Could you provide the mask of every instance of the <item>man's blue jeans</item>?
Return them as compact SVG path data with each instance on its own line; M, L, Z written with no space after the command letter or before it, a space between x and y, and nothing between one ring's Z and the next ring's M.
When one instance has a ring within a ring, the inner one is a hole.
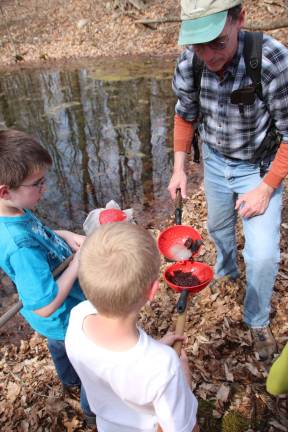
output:
M204 143L203 148L204 172L204 184L208 210L208 230L215 243L217 254L215 270L216 277L228 275L236 279L238 275L237 260L237 248L235 234L235 228L237 216L235 205L237 198L243 194L256 188L262 181L258 166L251 163L228 159L212 149ZM243 254L246 267L246 279L247 283L244 304L244 322L249 326L254 328L267 326L269 322L270 305L274 284L280 261L280 230L283 186L280 186L273 194L266 212L262 215L250 218L242 218L245 243Z
M80 379L72 365L67 355L64 341L61 340L47 339L48 347L53 361L59 378L63 385L67 387L76 386L81 387L80 392L80 404L84 414L90 416L94 416L94 413L90 409L89 405L83 385L81 383Z

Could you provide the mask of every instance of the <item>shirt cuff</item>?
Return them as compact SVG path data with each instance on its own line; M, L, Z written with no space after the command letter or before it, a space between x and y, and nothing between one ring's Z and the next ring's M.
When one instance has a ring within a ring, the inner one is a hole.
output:
M274 174L271 170L265 177L263 181L268 185L275 189L277 189L280 185L283 179L283 178L276 174Z

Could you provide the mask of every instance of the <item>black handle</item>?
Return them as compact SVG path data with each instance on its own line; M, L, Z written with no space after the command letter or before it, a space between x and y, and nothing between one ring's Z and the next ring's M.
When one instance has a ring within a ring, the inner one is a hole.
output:
M194 154L193 161L198 164L200 163L200 158L199 141L199 135L198 130L197 128L194 134L192 143Z
M181 225L182 219L182 199L181 190L182 189L178 188L176 190L175 210L175 221L176 225Z
M181 314L185 312L187 305L187 301L189 293L189 291L187 290L183 290L180 295L177 303L176 308L177 312Z

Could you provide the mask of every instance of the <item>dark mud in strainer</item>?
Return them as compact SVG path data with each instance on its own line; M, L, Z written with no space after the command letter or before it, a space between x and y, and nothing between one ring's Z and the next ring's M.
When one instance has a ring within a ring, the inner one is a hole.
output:
M186 289L189 293L196 293L200 291L208 285L212 281L213 277L213 272L212 268L208 265L204 263L200 262L194 262L185 260L186 261L177 262L167 267L163 274L164 279L170 288L171 288L177 292L181 292ZM187 285L184 284L187 282Z

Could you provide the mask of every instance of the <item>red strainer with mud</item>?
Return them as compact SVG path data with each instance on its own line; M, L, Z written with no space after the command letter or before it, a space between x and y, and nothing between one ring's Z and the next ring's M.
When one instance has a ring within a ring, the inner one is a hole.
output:
M171 288L177 292L182 292L184 289L194 294L199 292L209 284L213 278L213 271L211 267L204 263L200 262L195 262L186 260L186 261L177 262L167 267L163 274L164 279L170 288Z
M187 311L187 302L189 294L194 295L204 289L213 280L213 271L211 267L205 263L192 261L197 256L200 248L203 242L201 236L197 230L190 226L181 225L182 211L182 202L181 191L179 188L176 192L175 219L176 225L168 228L161 232L158 238L158 249L169 261L177 261L169 265L163 273L163 277L169 287L180 294L176 308L178 316L175 333L178 335L183 335ZM177 341L173 347L179 355L180 354L182 343Z

